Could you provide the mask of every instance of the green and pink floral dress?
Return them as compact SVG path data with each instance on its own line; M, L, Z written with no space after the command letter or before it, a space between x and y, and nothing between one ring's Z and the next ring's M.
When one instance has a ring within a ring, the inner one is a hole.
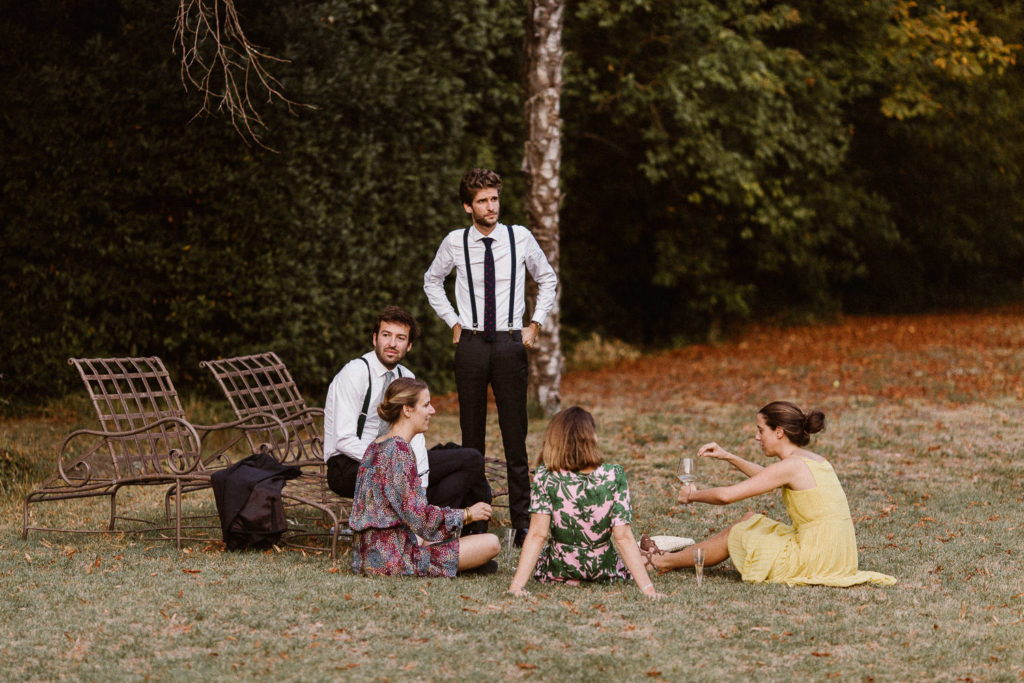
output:
M612 544L612 530L614 526L628 525L632 523L629 491L624 471L620 465L603 464L588 474L569 471L550 471L541 465L536 471L531 486L531 513L551 515L549 542L539 559L534 578L543 581L576 584L581 580L626 580L632 578Z

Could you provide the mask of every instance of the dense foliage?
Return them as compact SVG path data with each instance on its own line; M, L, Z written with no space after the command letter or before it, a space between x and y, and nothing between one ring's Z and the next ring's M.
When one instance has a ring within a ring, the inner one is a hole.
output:
M409 364L439 387L449 382L447 334L424 300L420 279L443 233L465 222L454 188L465 167L494 166L506 175L505 219L521 222L519 163L522 147L521 57L523 7L519 3L425 0L238 2L250 39L290 62L272 65L290 98L316 108L264 106L266 149L246 146L225 120L191 120L199 102L182 88L171 36L175 3L103 0L1 0L0 5L0 179L0 287L2 396L60 394L76 383L63 361L69 356L151 354L163 356L182 385L199 376L199 359L277 349L314 400L343 362L366 347L373 314L386 303L402 303L425 324ZM732 321L782 314L967 305L1019 294L1024 263L1024 86L1010 46L1024 41L1024 18L1017 4L969 0L955 11L900 1L572 0L566 20L565 201L562 217L563 321L578 332L598 331L645 344L712 335Z
M580 0L567 27L570 55L566 112L568 189L563 221L564 278L589 296L565 298L565 318L576 324L643 341L716 334L730 320L846 310L905 310L948 304L978 304L1019 291L1024 255L1020 161L1024 156L1020 140L1022 79L1007 43L1022 43L1024 24L1019 7L1009 3L976 3L970 9L982 27L966 24L962 15L905 2L767 2L692 0L673 2Z
M172 3L69 3L53 1L29 8L17 2L4 9L2 65L4 76L2 317L5 331L1 367L10 394L58 393L77 383L63 362L70 356L153 354L162 356L183 384L199 374L199 359L276 349L315 400L342 363L367 348L374 315L386 304L399 303L414 313L427 329L409 361L416 370L445 382L451 342L422 294L422 275L443 233L465 222L457 197L457 182L466 166L478 161L513 170L518 162L520 17L494 10L484 0L465 4L465 13L449 12L446 2L246 3L247 30L256 42L291 62L274 68L291 98L316 109L265 109L267 144L279 152L246 146L224 121L189 121L198 105L183 91L171 45Z

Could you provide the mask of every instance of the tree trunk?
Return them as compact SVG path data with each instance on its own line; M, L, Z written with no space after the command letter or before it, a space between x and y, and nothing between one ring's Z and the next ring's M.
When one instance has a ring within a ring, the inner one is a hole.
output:
M561 154L560 119L561 70L563 61L562 38L565 0L530 0L525 35L527 60L525 81L526 97L524 110L527 128L523 168L526 178L525 209L528 225L557 274L559 270L559 208L561 196L559 183ZM554 305L543 327L529 365L531 398L550 416L558 410L560 403L560 385L563 362L560 343L560 287ZM532 307L536 299L536 286L530 281L527 292Z

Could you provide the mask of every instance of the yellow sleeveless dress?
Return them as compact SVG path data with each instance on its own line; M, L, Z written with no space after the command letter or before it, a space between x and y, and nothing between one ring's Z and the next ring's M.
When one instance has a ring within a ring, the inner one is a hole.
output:
M816 482L816 488L800 491L783 488L783 499L793 526L786 525L759 514L737 524L729 531L728 542L730 559L741 574L744 581L758 583L764 582L804 585L810 584L845 587L869 582L884 585L893 585L897 581L894 577L876 572L858 570L858 556L854 528L846 496L831 464L804 458Z

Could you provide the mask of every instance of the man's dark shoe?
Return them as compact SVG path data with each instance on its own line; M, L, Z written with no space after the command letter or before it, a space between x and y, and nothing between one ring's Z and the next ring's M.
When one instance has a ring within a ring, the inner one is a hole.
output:
M516 529L513 542L515 547L521 548L527 534L528 529Z
M483 575L489 575L497 573L498 569L498 563L494 560L490 560L482 565L474 568L463 570L460 574Z

